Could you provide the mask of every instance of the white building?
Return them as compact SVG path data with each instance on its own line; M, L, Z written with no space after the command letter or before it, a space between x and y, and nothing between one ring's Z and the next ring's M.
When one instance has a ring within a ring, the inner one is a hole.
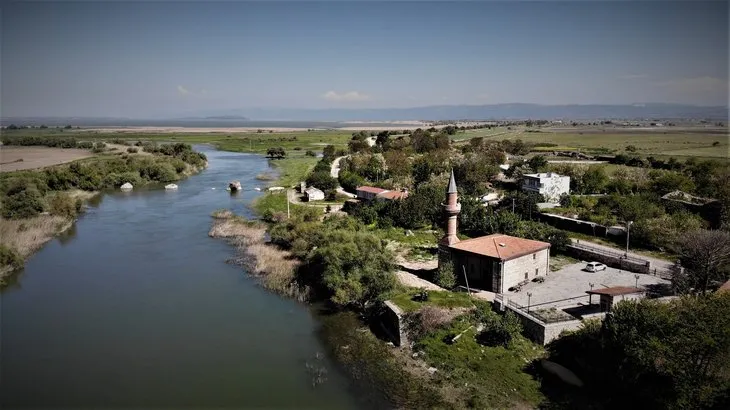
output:
M526 174L523 177L522 190L526 192L536 192L542 194L547 202L558 202L561 195L570 192L570 176L564 176L551 172L546 173Z
M314 187L310 187L304 191L307 199L307 201L312 202L310 201L324 200L325 196L323 191Z

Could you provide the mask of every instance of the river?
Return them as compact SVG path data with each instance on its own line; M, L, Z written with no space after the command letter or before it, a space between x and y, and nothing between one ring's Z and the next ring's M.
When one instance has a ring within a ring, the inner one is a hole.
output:
M308 307L265 291L236 266L224 263L234 252L226 242L207 237L212 211L225 207L237 213L250 214L247 205L260 194L251 188L262 185L254 176L269 169L266 159L256 155L222 152L203 146L195 148L207 154L210 168L179 183L178 191L140 190L105 194L100 203L88 210L65 237L50 242L27 262L24 272L1 295L0 399L4 408L37 407L109 408L118 407L336 408L341 409L364 407L350 381L331 360L317 335L318 321ZM231 179L240 179L245 191L233 196L224 189ZM313 386L312 368L326 368L326 382Z

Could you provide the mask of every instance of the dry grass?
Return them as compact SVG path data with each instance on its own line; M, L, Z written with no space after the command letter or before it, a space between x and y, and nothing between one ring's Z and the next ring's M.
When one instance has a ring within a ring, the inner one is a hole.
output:
M249 221L226 210L220 210L213 213L215 221L208 235L217 238L225 238L236 247L241 257L236 261L244 266L250 274L259 278L261 285L267 289L289 296L301 301L306 300L309 292L307 288L300 287L295 280L295 271L299 262L288 252L265 241L266 226L260 222Z
M74 222L61 216L41 215L36 217L22 220L11 220L0 218L0 239L4 245L11 249L16 251L21 258L26 259L56 235L68 229ZM2 276L9 274L11 270L6 265L0 268L0 282L2 282Z

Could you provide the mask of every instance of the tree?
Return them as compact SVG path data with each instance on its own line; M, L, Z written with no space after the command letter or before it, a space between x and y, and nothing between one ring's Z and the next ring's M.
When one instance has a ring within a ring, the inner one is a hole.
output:
M331 176L329 171L317 171L312 173L307 177L306 181L307 185L315 187L323 191L333 190L337 188L337 180Z
M538 155L533 157L528 160L528 165L533 172L541 172L547 169L548 163L547 158L543 155Z
M285 157L287 155L286 154L285 150L281 147L272 147L267 150L267 157L280 159Z
M332 145L327 145L323 150L323 159L330 161L330 162L334 160L336 156L336 150L334 146Z
M682 237L679 252L679 261L685 272L675 272L673 279L673 285L680 293L698 293L705 294L709 290L730 279L730 233L722 231L710 230L697 230L686 234Z
M690 178L682 174L676 172L658 171L652 171L653 180L651 182L651 188L657 195L663 195L676 190L682 190L680 191L690 192L694 190L694 183Z
M435 283L439 286L446 289L452 289L456 284L456 276L454 270L454 266L451 261L447 261L447 262L439 264L438 268L435 274L434 279Z
M586 323L584 328L560 338L548 345L549 359L572 369L585 383L584 389L591 404L601 403L603 408L719 409L730 406L730 375L727 371L730 366L730 293L717 293L699 297L687 296L664 304L646 299L640 302L622 302L614 306L602 324L598 321ZM572 401L581 399L581 395L571 393L561 399L566 400L565 408L583 408L590 407Z
M582 176L582 180L580 182L580 192L585 193L601 193L604 191L608 178L603 167L592 166L587 168L585 172Z
M353 193L355 193L358 186L362 186L365 182L363 178L356 174L352 172L344 170L341 170L338 175L338 179L340 184L344 190Z

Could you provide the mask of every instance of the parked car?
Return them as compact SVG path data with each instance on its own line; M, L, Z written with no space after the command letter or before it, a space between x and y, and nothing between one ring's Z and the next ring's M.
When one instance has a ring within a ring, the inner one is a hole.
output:
M606 265L598 262L589 262L584 269L585 271L592 272L596 272L601 271L606 269L607 267Z

